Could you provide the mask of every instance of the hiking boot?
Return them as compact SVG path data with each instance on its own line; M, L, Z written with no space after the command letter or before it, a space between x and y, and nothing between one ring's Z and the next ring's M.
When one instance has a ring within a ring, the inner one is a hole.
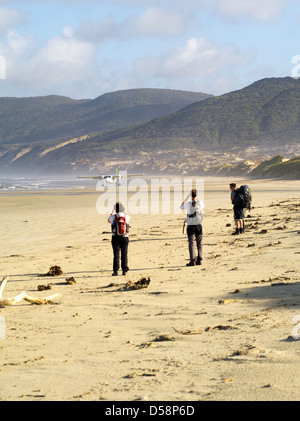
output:
M118 272L113 272L112 276L118 276Z
M202 264L202 260L199 256L196 261L196 265L201 265Z
M239 235L240 233L239 228L236 228L236 231L230 235Z
M240 234L244 233L244 229L243 228L239 228L239 232Z
M130 270L129 269L128 265L125 269L122 269L122 274L123 276L127 274L126 273Z
M187 266L195 266L196 264L195 260L191 260L190 262L185 265Z

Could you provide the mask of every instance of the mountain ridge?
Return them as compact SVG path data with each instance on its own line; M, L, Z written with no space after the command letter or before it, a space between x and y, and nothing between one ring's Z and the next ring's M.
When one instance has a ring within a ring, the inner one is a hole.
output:
M245 88L219 96L207 98L202 102L193 103L173 114L153 120L137 127L121 130L117 134L108 133L106 139L110 140L119 138L127 141L146 139L152 147L167 139L165 144L181 144L187 147L225 148L232 145L249 146L262 143L280 143L284 135L290 143L299 142L300 138L300 80L288 78L277 78L263 79L252 84Z
M244 88L218 96L183 91L143 89L120 91L103 95L92 100L74 100L64 97L47 97L49 112L48 124L60 114L56 127L46 127L46 139L39 135L39 131L35 130L36 139L29 141L25 136L19 143L11 140L6 143L0 143L0 174L29 173L81 173L95 174L110 169L109 162L114 167L122 165L124 170L179 171L183 174L191 170L204 174L208 170L217 174L229 171L244 173L245 166L236 167L235 163L254 158L260 162L270 159L275 155L282 154L290 158L300 153L300 80L288 77L261 79ZM51 130L55 130L59 126L59 136L51 138ZM51 104L57 103L58 110L52 112ZM99 133L93 122L102 126ZM153 118L153 110L159 115ZM70 128L73 135L66 134ZM208 169L205 159L210 162ZM185 155L184 162L179 161ZM177 109L170 113L170 108ZM41 113L41 121L45 116ZM42 132L44 127L38 126Z
M75 100L68 97L53 95L42 97L16 98L0 98L0 118L2 122L0 133L0 144L11 144L44 141L51 142L59 141L67 137L74 137L93 132L102 132L143 122L172 113L192 102L205 99L211 95L202 93L162 89L133 89L103 94L93 99L87 99Z

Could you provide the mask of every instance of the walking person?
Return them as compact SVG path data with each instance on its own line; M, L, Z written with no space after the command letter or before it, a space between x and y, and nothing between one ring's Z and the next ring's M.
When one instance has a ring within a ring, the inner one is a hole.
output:
M236 229L236 231L231 235L238 235L243 233L244 231L244 214L243 209L244 205L239 202L235 203L235 197L237 193L236 184L234 183L230 183L231 196L230 196L232 204L233 204L234 218Z
M203 256L203 234L202 225L204 213L204 206L203 202L199 201L197 197L197 190L193 189L181 205L180 208L187 211L187 217L185 221L187 225L187 231L188 241L190 260L186 266L193 266L202 264ZM195 244L197 248L197 259L196 255Z
M122 203L117 202L114 206L114 208L108 219L108 223L112 224L111 225L112 231L112 242L111 240L113 251L113 272L112 276L117 276L120 265L120 251L121 253L121 261L122 275L126 275L127 271L129 270L128 263L128 255L129 235L128 237L129 229L129 223L130 217L126 212L125 214L125 209Z

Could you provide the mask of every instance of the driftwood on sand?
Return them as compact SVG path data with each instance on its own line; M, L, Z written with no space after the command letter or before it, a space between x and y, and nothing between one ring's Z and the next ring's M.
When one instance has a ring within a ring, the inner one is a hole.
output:
M4 289L7 282L8 278L6 275L2 280L0 284L0 306L4 306L13 305L23 300L34 304L38 304L40 305L53 303L53 299L60 295L61 294L56 294L43 298L34 298L30 296L24 291L17 295L17 296L10 298L2 298L3 292Z

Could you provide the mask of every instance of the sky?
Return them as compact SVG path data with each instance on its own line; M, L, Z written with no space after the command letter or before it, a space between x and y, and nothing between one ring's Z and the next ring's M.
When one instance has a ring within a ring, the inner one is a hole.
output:
M62 95L76 99L97 97L106 93L124 89L145 88L175 89L219 95L245 87L259 79L271 77L300 77L300 0L58 0L0 0L0 97L25 97L51 95Z

